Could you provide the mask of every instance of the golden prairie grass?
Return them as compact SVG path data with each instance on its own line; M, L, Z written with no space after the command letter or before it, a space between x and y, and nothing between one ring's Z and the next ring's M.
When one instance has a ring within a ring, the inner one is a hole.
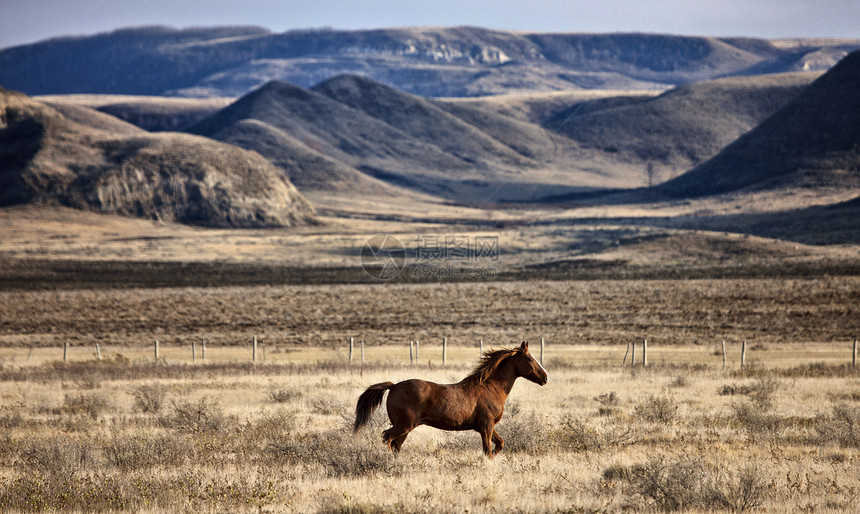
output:
M813 350L771 369L765 359L740 372L736 366L726 371L703 355L701 361L677 364L654 362L647 369L622 367L619 362L572 362L564 352L544 355L551 380L544 388L522 380L515 385L498 429L507 446L493 461L483 457L476 432L452 433L421 427L411 433L399 455L389 454L379 435L388 423L382 408L367 428L353 437L350 428L356 397L371 383L417 377L442 382L456 381L468 372L475 348L451 348L448 366L374 360L363 367L321 360L298 367L272 363L255 368L244 363L181 364L151 363L146 356L89 361L3 365L0 383L0 423L3 427L0 474L0 507L4 510L129 511L432 512L584 512L638 510L701 511L852 511L860 484L860 373L844 364L809 364L821 354ZM317 357L329 356L332 350L320 349ZM694 355L702 348L685 348Z

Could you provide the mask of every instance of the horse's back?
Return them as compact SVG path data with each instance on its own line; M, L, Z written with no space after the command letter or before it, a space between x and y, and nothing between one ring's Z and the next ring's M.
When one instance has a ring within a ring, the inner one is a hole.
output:
M419 379L410 379L396 384L390 389L387 404L390 419L399 418L412 425L425 424L449 430L456 430L469 428L475 402L459 384L440 384Z

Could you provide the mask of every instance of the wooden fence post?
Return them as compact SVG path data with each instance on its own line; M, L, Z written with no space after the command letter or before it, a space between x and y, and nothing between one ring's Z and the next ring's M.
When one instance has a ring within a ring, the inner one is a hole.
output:
M419 356L419 341L417 340L415 340L415 360L418 361L419 361L420 357Z
M34 348L32 345L29 350L27 355L27 359L25 359L29 362L31 355L33 352Z
M100 349L99 343L96 343L95 345L97 360L101 360L102 359Z
M157 361L159 358L159 341L156 339L154 343L154 359Z
M635 367L635 341L631 343L631 367Z
M360 355L361 365L363 368L365 359L364 356L365 355L364 348L365 344L363 340L361 340L360 343Z
M740 365L741 369L744 369L745 363L746 345L746 341L742 342L741 354L741 358Z
M414 351L413 349L414 343L411 339L409 343L409 348L410 366L414 365Z
M67 362L68 358L68 352L69 346L67 342L64 343L63 360L65 362Z
M642 356L642 360L643 368L647 367L647 352L648 344L647 339L643 339Z
M351 365L353 361L354 340L354 338L350 336L349 343L349 364Z
M196 341L193 340L192 343L192 363L195 364L196 364L196 354L197 356L196 347Z
M201 355L202 361L205 365L206 353L206 347L205 340L201 340Z
M725 341L723 340L721 341L722 353L722 368L725 369L726 367L726 352Z
M442 365L444 366L446 363L447 343L447 337L443 337L442 348Z
M541 365L543 365L543 361L544 351L545 342L543 337L541 337L540 340L540 352L539 361Z
M483 356L484 351L483 348L483 339L479 340L479 351L481 356Z
M627 343L625 352L624 357L622 361L622 365L623 367L626 363L627 358L630 351L630 342L628 341Z
M252 360L252 361L255 365L257 361L257 347L258 343L257 338L255 335L253 338Z

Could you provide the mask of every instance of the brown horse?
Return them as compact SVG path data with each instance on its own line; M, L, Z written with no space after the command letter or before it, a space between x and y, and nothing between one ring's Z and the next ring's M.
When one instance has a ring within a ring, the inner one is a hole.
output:
M486 352L473 372L457 384L444 385L418 379L411 379L396 384L387 382L372 385L358 398L354 428L355 433L368 423L374 411L381 404L385 390L390 390L386 406L392 427L382 432L383 439L393 451L398 452L410 431L422 424L445 430L475 430L482 436L484 454L491 458L503 448L504 442L495 429L495 425L501 420L505 402L517 377L523 377L540 385L546 384L548 379L546 371L528 352L528 342L523 342L520 347ZM491 450L491 440L496 446Z

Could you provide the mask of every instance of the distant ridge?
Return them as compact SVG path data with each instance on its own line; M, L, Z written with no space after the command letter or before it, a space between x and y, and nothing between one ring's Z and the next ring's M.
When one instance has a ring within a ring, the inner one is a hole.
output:
M843 59L834 67L815 81L798 96L754 129L724 149L715 157L681 176L660 186L659 191L678 197L697 196L747 189L776 189L786 187L860 187L860 96L856 93L860 81L860 52L854 52Z
M115 129L125 124L114 118L111 132L101 129L111 127L98 112L88 116L82 107L69 113L88 126L69 120L56 110L20 94L0 89L0 179L0 205L29 203L54 204L107 213L216 227L281 227L314 222L313 211L310 205L278 170L258 154L196 136L174 133L150 134L132 127L125 132Z
M82 37L59 38L0 50L0 85L30 94L110 93L114 94L239 97L275 79L307 87L345 73L360 74L403 91L427 97L456 97L490 95L519 91L554 91L576 89L658 89L726 76L827 69L846 53L860 48L860 41L802 40L773 42L761 39L632 34L527 33L468 27L399 28L368 30L299 30L278 34L256 27L220 27L177 30L163 27L141 27Z

